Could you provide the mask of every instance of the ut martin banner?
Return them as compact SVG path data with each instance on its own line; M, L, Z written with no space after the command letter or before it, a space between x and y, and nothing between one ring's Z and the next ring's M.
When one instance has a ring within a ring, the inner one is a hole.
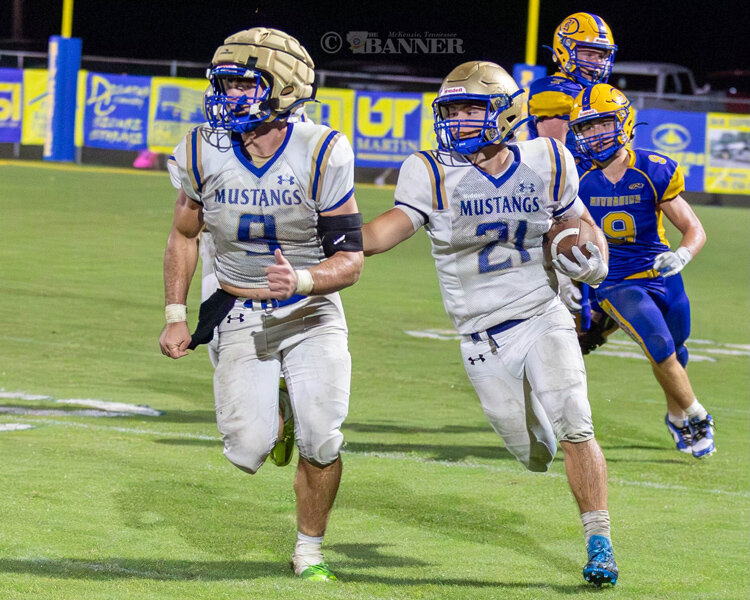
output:
M84 146L124 150L140 150L147 148L147 135L151 78L146 77L115 75L100 73L89 73L86 86L84 125Z
M22 109L23 69L10 69L0 68L0 143L17 143L21 142Z
M413 153L420 150L423 95L416 93L388 93L364 91L356 91L356 108L355 127L353 143L357 166L368 167L399 167L406 158Z

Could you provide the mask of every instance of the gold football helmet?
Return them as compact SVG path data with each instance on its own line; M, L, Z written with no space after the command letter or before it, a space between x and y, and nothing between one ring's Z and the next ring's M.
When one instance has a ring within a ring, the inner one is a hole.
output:
M483 147L492 144L499 144L511 138L515 129L522 124L522 92L512 77L501 67L495 63L484 61L472 61L460 65L451 71L443 81L433 105L435 122L434 127L440 149L450 149L465 154L473 154ZM450 118L449 105L458 103L483 105L485 109L483 118L473 119ZM465 136L467 130L477 135ZM464 135L460 135L463 127Z
M598 16L590 13L581 12L568 16L556 30L553 41L553 50L555 61L559 63L561 70L582 85L588 86L598 83L604 83L608 80L614 60L614 56L617 49L609 26ZM601 62L581 59L578 54L582 49L599 50L604 54Z
M578 149L583 155L598 162L605 162L632 139L634 126L634 115L629 101L623 92L608 84L597 84L589 88L584 88L576 97L570 116L570 127L575 135ZM613 123L610 131L598 133L592 127L595 122L608 122Z
M295 38L280 30L256 27L233 34L216 50L207 73L210 85L205 98L205 112L211 126L239 132L251 131L262 123L286 118L291 111L314 98L314 64L309 54ZM227 95L227 82L245 78L252 85L243 87L243 95L237 96Z

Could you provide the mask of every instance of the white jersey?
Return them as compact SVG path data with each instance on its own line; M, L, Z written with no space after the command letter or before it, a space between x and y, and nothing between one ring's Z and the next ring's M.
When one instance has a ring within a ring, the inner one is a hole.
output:
M260 166L254 165L239 135L201 125L190 131L175 149L167 164L173 185L202 206L206 229L212 234L216 249L214 268L220 282L243 288L267 287L265 268L274 263L274 250L279 247L295 269L309 268L325 258L317 231L318 214L335 209L353 196L354 184L353 172L354 154L345 135L321 125L300 122L288 124L284 141L275 154Z
M513 162L504 172L494 177L483 172L458 153L442 151L423 151L411 155L401 167L395 194L396 205L410 217L415 229L424 226L430 239L445 308L459 333L466 335L482 331L509 320L525 319L542 313L557 295L554 277L544 259L543 236L549 230L553 217L565 214L580 216L585 208L578 196L578 177L573 156L561 143L550 138L539 138L507 146L513 154Z

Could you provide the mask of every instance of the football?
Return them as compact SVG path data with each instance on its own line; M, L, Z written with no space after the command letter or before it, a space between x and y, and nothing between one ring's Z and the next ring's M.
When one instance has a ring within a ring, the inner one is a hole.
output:
M589 251L585 246L590 241L597 245L605 262L608 258L608 248L606 240L600 229L592 227L589 223L576 217L562 217L554 220L549 230L545 235L545 249L551 259L557 258L558 255L562 255L571 260L577 262L572 252L572 247L577 246L587 258L591 255Z

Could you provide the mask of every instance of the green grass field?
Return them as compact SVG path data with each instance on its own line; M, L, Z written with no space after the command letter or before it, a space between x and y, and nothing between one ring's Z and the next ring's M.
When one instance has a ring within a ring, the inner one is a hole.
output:
M204 348L176 362L160 355L157 339L163 323L162 259L174 198L168 175L23 163L1 163L0 322L0 425L34 425L26 430L0 431L0 599L42 600L339 598L344 599L548 599L574 596L634 599L741 599L749 596L749 434L748 403L750 210L697 207L710 238L705 250L684 272L693 310L690 375L697 394L716 418L718 453L702 463L675 451L662 421L666 404L646 362L621 334L586 360L597 435L608 460L613 538L622 578L614 589L587 588L579 572L585 560L580 520L558 456L549 474L530 474L512 459L485 419L461 365L457 340L410 336L406 331L449 331L425 234L420 233L391 253L367 260L361 282L343 293L350 329L353 376L350 414L345 426L344 478L326 537L327 558L340 576L339 583L315 585L293 579L288 563L295 538L293 466L281 469L269 464L251 478L225 461L214 420L210 365ZM163 416L92 416L69 399L92 399L149 406L164 412ZM392 192L362 186L357 195L366 220L391 206ZM190 296L191 315L197 315L199 285Z

